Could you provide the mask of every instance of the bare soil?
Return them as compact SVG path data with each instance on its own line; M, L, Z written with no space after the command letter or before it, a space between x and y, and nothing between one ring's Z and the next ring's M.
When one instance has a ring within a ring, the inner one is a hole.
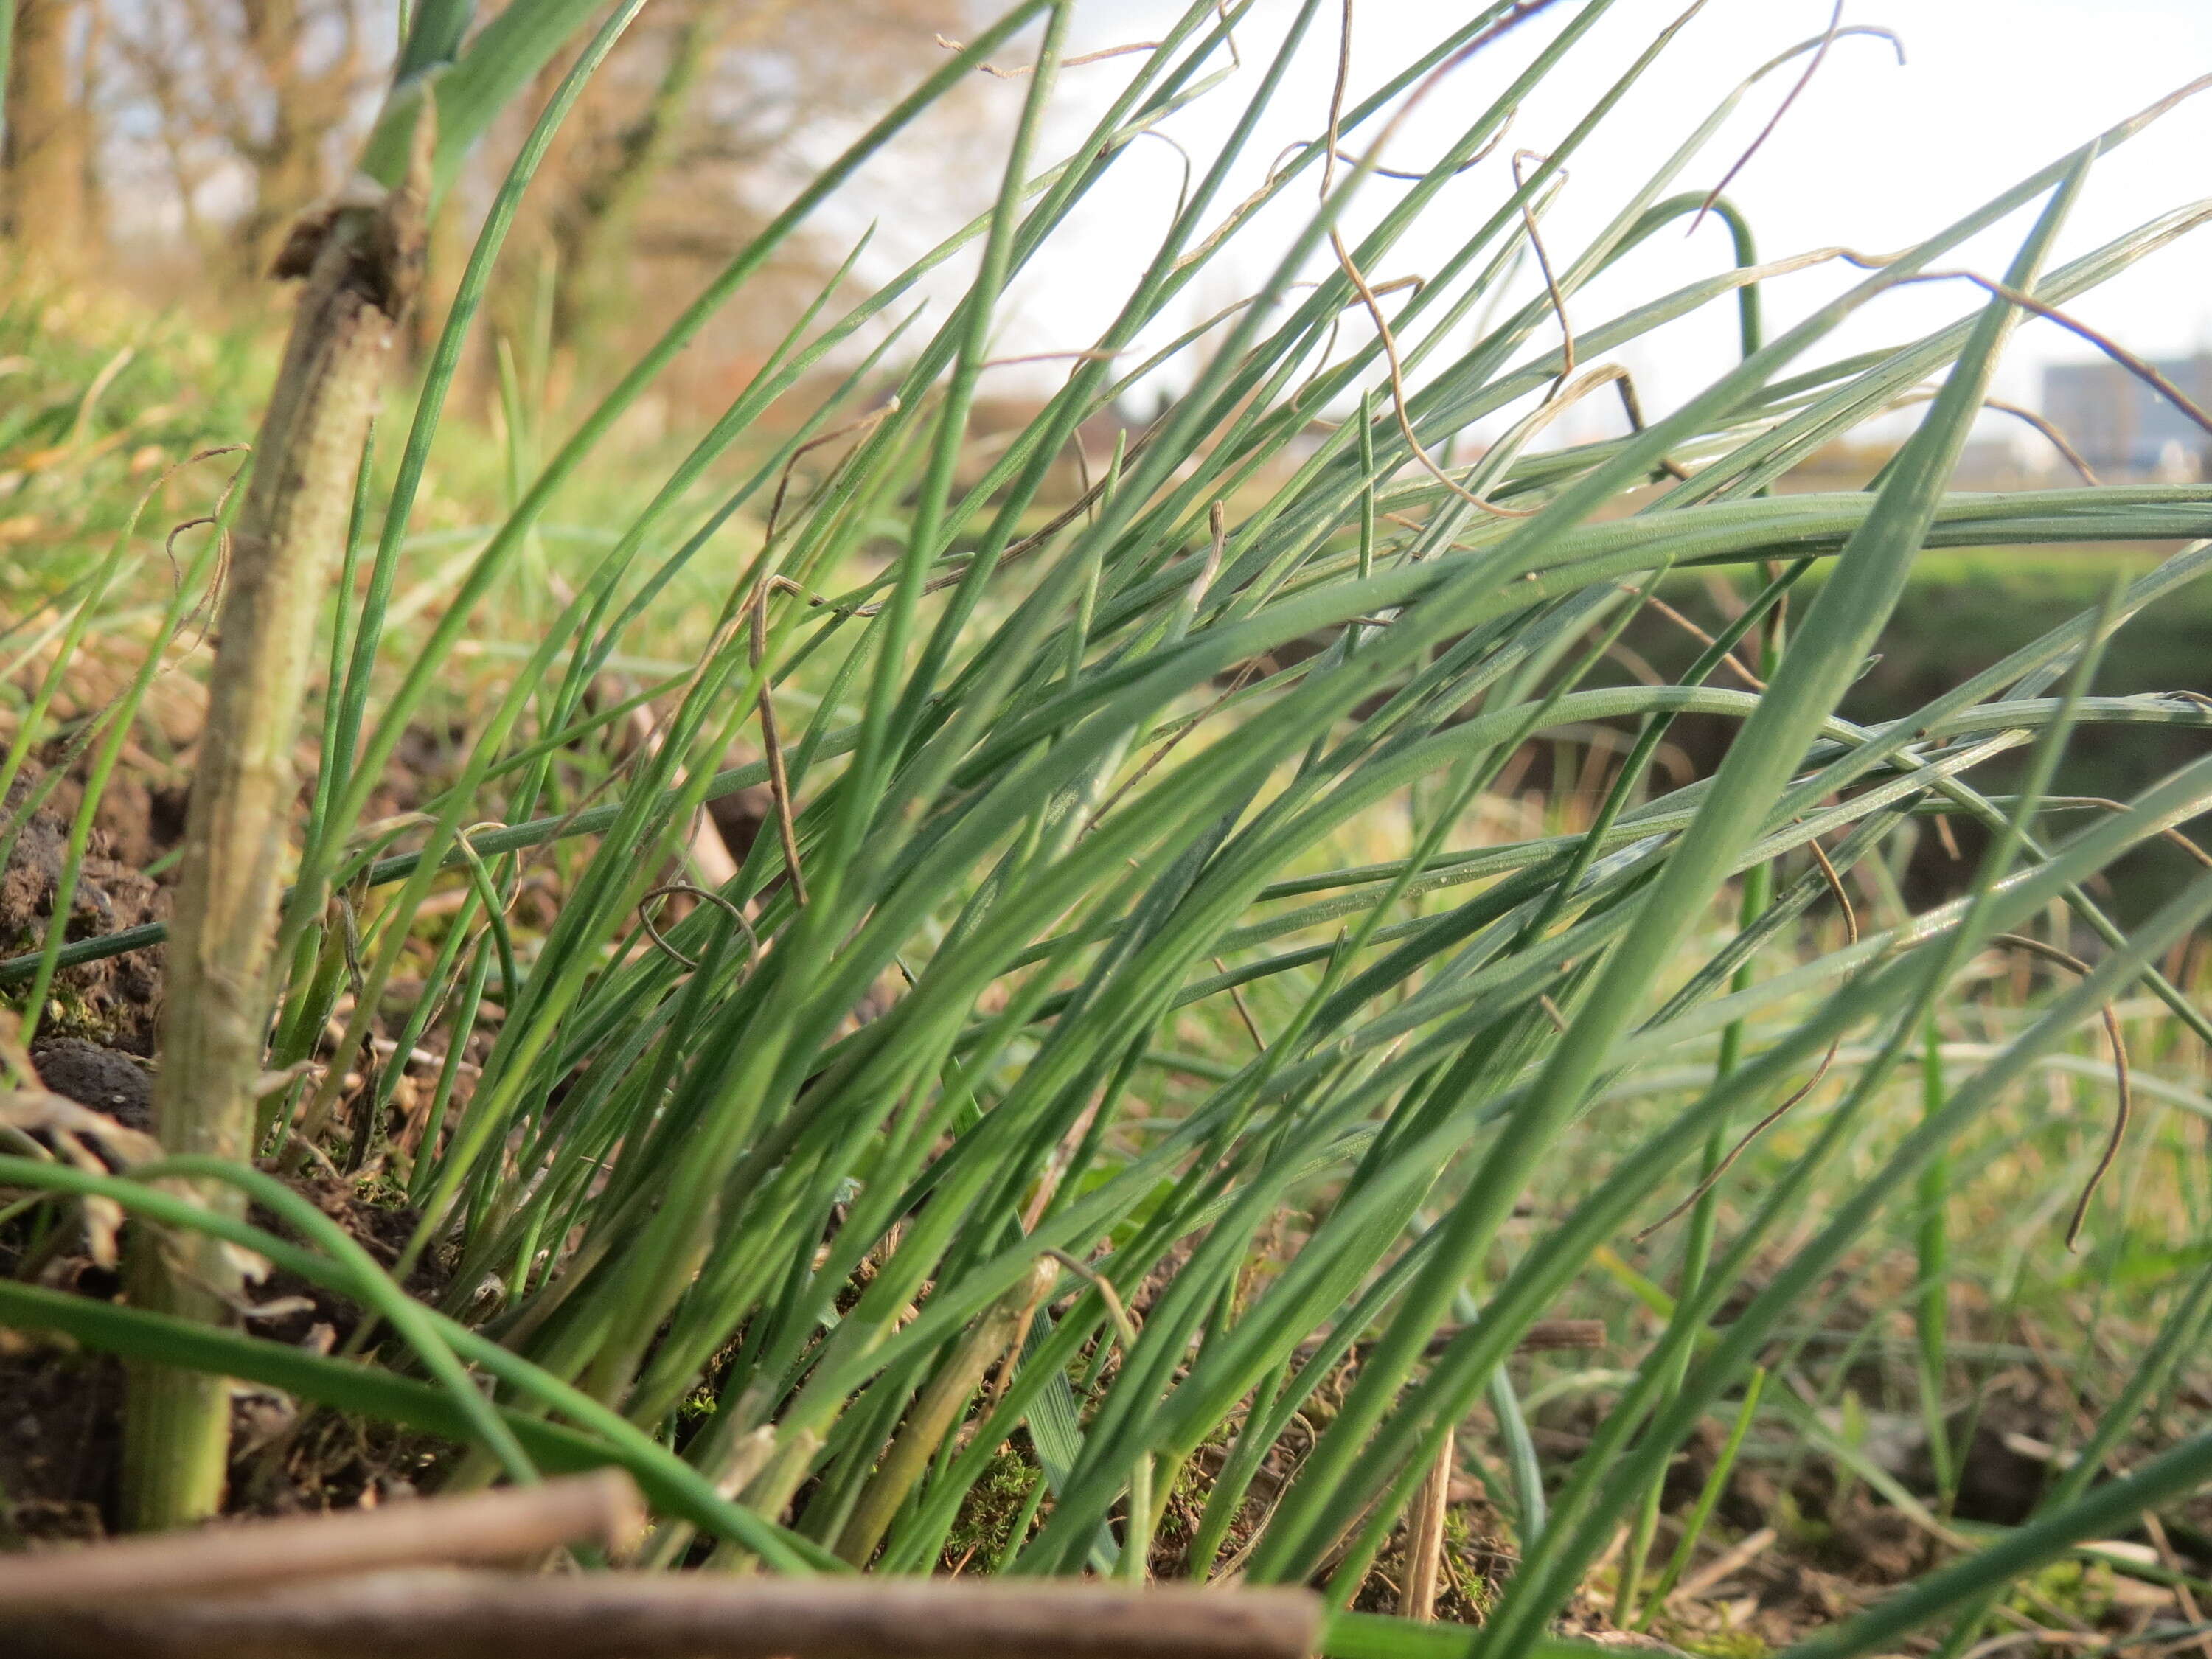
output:
M160 806L149 790L112 787L106 793L90 832L78 881L70 897L64 938L72 940L97 937L168 918L169 894L131 855L155 846ZM36 778L20 776L0 806L0 839L15 825L14 840L0 868L0 957L40 950L52 927L66 864L75 785L65 780L44 805L25 812ZM74 1036L138 1055L153 1054L161 1000L163 946L156 945L62 970L56 977L40 1029L49 1036Z

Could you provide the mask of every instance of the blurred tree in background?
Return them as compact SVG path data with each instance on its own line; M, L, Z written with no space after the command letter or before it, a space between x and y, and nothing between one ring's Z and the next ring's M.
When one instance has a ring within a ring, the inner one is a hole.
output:
M658 264L722 264L752 234L757 177L816 128L846 121L893 98L926 70L937 51L933 36L963 27L963 0L667 0L643 15L606 70L590 85L547 170L554 185L540 198L539 238L560 272L553 322L558 341L586 347L601 339L642 273ZM543 76L548 93L567 65L556 62Z
M295 214L337 189L390 70L396 17L381 0L3 0L13 8L4 152L4 222L14 250L57 270L90 272L165 299L187 295L220 307L252 290ZM538 334L566 362L585 362L664 318L772 211L783 172L803 175L816 138L840 131L927 73L941 55L934 36L960 32L969 18L967 0L657 0L635 23L565 125L526 208L520 252L496 303L503 334ZM483 147L443 207L433 244L432 297L456 276L485 198L567 67L565 58L546 66L536 91ZM725 327L777 333L781 308L769 294ZM828 266L802 250L786 275L817 276ZM959 142L956 125L930 139L937 155ZM418 326L435 327L434 304Z
M105 122L122 143L154 141L169 173L167 182L197 252L227 276L249 279L266 267L294 215L329 191L331 160L339 137L368 117L369 96L388 72L391 41L368 38L390 27L368 0L137 0L112 27L113 62L94 67L102 88ZM90 13L118 0L77 0Z
M85 92L89 77L77 67L84 55L75 48L80 13L91 9L78 0L15 0L12 55L6 83L5 208L8 233L52 268L70 270L84 250L94 186L91 158L92 118Z

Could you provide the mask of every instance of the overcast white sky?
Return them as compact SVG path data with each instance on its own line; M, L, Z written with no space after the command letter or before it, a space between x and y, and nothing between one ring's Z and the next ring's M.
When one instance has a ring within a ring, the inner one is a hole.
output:
M1782 125L1730 189L1757 228L1766 258L1838 242L1868 250L1891 250L1937 229L2105 127L2212 69L2212 0L1847 0L1844 22L1892 27L1907 48L1904 68L1877 38L1841 40ZM1577 158L1545 232L1557 259L1564 262L1747 70L1826 27L1832 0L1711 0ZM1019 292L1002 349L1040 350L1087 343L1151 250L1173 204L1182 165L1166 145L1138 144ZM2212 191L2212 92L2206 92L2100 162L2064 235L2063 258ZM2212 228L2183 240L2073 307L2140 351L2166 355L2212 345ZM1685 2L1621 0L1521 113L1510 144L1546 149ZM1410 165L1437 151L1575 8L1569 1L1462 69L1430 99L1394 143L1389 160ZM1576 300L1575 313L1595 321L1729 263L1726 231L1710 222L1692 239L1674 229ZM1334 66L1340 7L1323 0L1322 15L1227 199L1255 186L1281 146L1321 131ZM1721 305L1633 349L1625 358L1662 407L1722 368L1733 351L1733 307ZM1449 30L1469 9L1439 0L1358 0L1354 96ZM1438 208L1375 277L1421 271L1498 202L1510 182L1504 150L1453 185ZM1170 127L1205 161L1297 8L1291 0L1261 0L1243 34L1245 72ZM1904 338L1974 303L1971 289L1948 284L1888 295L1820 354L1831 355ZM1707 188L1738 155L1796 78L1795 65L1761 83L1674 189ZM1078 11L1074 52L1151 37L1181 8L1164 0L1086 0ZM2082 357L2087 348L2045 322L2024 329L2002 375L2001 391L2033 402L2042 362ZM1194 318L1257 287L1291 219L1255 239L1193 296ZM1771 326L1784 325L1851 279L1848 270L1814 270L1767 284ZM1120 84L1127 69L1110 62L1065 72L1063 137L1074 137L1074 114ZM2025 222L2018 218L1948 261L2000 272ZM1021 83L994 88L1011 121ZM1375 180L1376 199L1401 187Z

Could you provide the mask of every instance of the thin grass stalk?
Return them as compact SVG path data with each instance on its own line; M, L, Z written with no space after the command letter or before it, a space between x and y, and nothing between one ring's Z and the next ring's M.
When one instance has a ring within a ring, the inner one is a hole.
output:
M1914 1237L1919 1290L1915 1311L1919 1404L1939 1500L1939 1512L1948 1515L1956 1495L1959 1468L1954 1455L1946 1400L1951 1269L1947 1211L1955 1180L1947 1152L1932 1160L1919 1181L1917 1195L1921 1211ZM1923 1028L1921 1087L1923 1117L1940 1112L1946 1099L1945 1068L1941 1048L1939 1014L1931 1008Z
M40 738L46 718L104 596L125 563L132 535L152 495L149 491L112 542L108 552L85 577L76 605L62 629L49 665L33 690L28 704L15 722L15 732L0 761L0 803L5 803ZM29 813L19 809L0 822L0 859L5 859L13 848L21 823Z
M372 414L365 435L356 474L353 503L334 591L337 597L325 690L325 708L342 708L356 626L355 597L358 587L358 564L364 543L374 471L375 419ZM337 775L329 758L332 735L326 728L319 745L325 758L318 769L301 860L303 865L313 862L313 840L326 819ZM295 1012L289 1031L283 1018L272 1050L281 1067L305 1055L307 1047L296 1029L299 1017ZM304 933L291 946L289 977L295 986L316 969L315 942ZM334 995L337 963L334 960L327 970L329 982L319 999L310 990L307 1000L312 1006Z
M0 88L13 86L12 59L15 17L13 7L9 7L0 17ZM0 142L7 137L7 125L5 106L9 100L0 97Z
M1686 1224L1675 1308L1694 1300L1700 1279L1709 1266L1718 1212L1718 1192L1711 1187L1729 1153L1729 1125L1717 1125L1702 1153L1698 1179L1699 1193ZM1655 1589L1643 1620L1637 1618L1636 1600L1658 1521L1665 1484L1662 1477L1649 1488L1634 1520L1623 1556L1614 1601L1614 1621L1620 1629L1642 1628L1650 1612L1662 1604L1668 1589ZM1739 908L1738 927L1747 932L1754 927L1773 900L1773 866L1760 863L1744 874ZM1773 595L1771 610L1755 605L1747 609L1742 623L1757 610L1766 617L1759 663L1759 678L1771 684L1779 669L1783 653L1782 606L1786 601L1786 591ZM1741 1065L1747 1033L1744 1023L1737 1020L1723 1030L1716 1064L1716 1074L1723 1079ZM1731 989L1741 994L1754 983L1754 966L1747 957L1732 978ZM1689 1358L1686 1349L1671 1387L1679 1388ZM1755 326L1755 313L1744 323L1747 337ZM1769 587L1779 586L1784 577L1777 574ZM1732 628L1723 640L1745 630ZM1805 568L1802 561L1792 570Z
M1753 1368L1735 1419L1683 1526L1681 1539L1657 1577L1632 1629L1647 1631L1654 1616L1662 1610L1691 1561L1731 1476L1736 1461L1756 1414L1767 1374L1764 1368Z

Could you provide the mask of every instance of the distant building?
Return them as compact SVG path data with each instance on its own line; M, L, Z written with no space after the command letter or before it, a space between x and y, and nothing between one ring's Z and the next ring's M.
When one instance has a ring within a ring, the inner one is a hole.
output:
M2188 478L2212 477L2212 439L2168 398L2119 364L2102 358L2092 362L2048 366L2043 374L2043 412L2100 473ZM2156 362L2157 369L2200 406L2212 405L2212 351L2201 351L2193 356Z

